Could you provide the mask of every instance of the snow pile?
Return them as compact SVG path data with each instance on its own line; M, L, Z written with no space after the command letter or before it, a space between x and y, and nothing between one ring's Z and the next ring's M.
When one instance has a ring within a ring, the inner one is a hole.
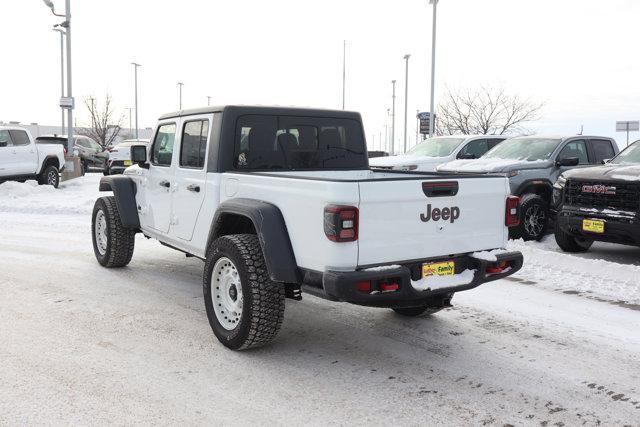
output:
M475 270L468 270L468 269L463 272L458 274L445 276L432 275L416 281L411 281L412 287L419 291L434 290L469 284L474 279Z
M485 251L475 252L471 254L471 257L476 259L481 260L492 262L498 261L497 260L497 255L509 252L505 249L496 249L489 251Z
M561 252L552 235L546 237L540 242L509 241L507 249L522 252L524 256L524 266L514 276L540 287L571 293L582 293L600 299L617 302L640 304L640 266L595 258L594 248L584 254L573 254ZM607 256L614 251L626 248L619 245L597 246L602 244L595 243L601 256ZM634 251L634 248L628 248L629 251Z
M0 212L58 214L84 214L89 215L92 211L95 200L102 195L98 191L98 186L101 175L92 174L61 183L58 189L47 185L38 185L36 181L27 181L23 183L8 181L0 184Z

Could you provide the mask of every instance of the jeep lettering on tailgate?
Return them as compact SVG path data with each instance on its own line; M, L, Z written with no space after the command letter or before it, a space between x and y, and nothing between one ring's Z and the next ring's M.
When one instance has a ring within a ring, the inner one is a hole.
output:
M422 213L420 214L420 218L422 222L427 222L431 220L436 221L442 220L445 221L449 220L452 224L460 217L460 209L455 206L451 207L437 208L432 208L431 204L428 204L426 214Z

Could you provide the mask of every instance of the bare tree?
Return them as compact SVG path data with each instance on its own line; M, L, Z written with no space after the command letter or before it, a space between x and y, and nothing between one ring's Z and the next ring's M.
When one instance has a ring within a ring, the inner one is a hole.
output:
M514 134L531 133L524 125L539 119L539 115L543 105L517 95L508 94L504 87L494 88L484 86L474 90L467 89L457 91L447 90L443 100L438 107L436 132L441 135L462 134Z
M110 95L106 95L102 107L93 105L90 98L86 98L84 102L91 118L91 122L89 126L78 130L79 134L87 136L91 138L104 148L106 148L111 145L121 131L124 115L116 116L112 103L112 99Z

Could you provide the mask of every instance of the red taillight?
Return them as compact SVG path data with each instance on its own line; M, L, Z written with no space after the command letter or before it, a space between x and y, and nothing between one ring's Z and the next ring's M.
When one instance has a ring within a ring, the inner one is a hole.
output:
M399 288L399 284L394 282L395 283L380 283L380 290L383 292L390 292L397 291Z
M369 281L361 281L356 283L356 288L358 291L367 293L371 292L371 282Z
M499 274L506 270L509 266L507 262L505 260L497 265L496 265L485 268L487 269L485 270L487 274Z
M520 221L519 216L518 209L520 201L520 198L516 196L509 196L506 201L505 224L508 227L514 227L520 225Z
M64 154L66 157L68 150L67 152L67 148L63 148Z
M357 240L358 236L358 208L351 206L342 206L330 205L325 207L324 212L324 228L325 234L329 240L336 242L351 242Z

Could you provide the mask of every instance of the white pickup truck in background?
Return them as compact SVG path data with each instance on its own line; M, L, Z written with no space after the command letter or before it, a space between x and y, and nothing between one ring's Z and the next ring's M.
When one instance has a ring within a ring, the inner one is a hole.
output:
M0 126L0 181L13 180L23 181L29 179L36 179L39 184L51 185L57 188L60 181L60 172L64 167L65 163L64 150L62 146L57 144L36 144L29 131L20 127L12 127Z
M114 195L98 199L93 210L92 225L95 257L105 267L127 266L133 254L136 232L158 240L164 245L205 260L204 285L205 306L213 332L224 345L237 350L265 344L276 336L283 319L285 297L300 299L303 292L324 298L367 306L391 308L401 315L413 316L436 311L449 306L453 294L512 274L522 267L522 254L505 251L509 226L518 224L518 198L510 196L507 177L496 175L454 175L439 173L370 170L360 115L352 112L286 108L225 106L182 111L161 117L149 150L146 145L131 146L133 164L120 176L103 177L99 188Z

